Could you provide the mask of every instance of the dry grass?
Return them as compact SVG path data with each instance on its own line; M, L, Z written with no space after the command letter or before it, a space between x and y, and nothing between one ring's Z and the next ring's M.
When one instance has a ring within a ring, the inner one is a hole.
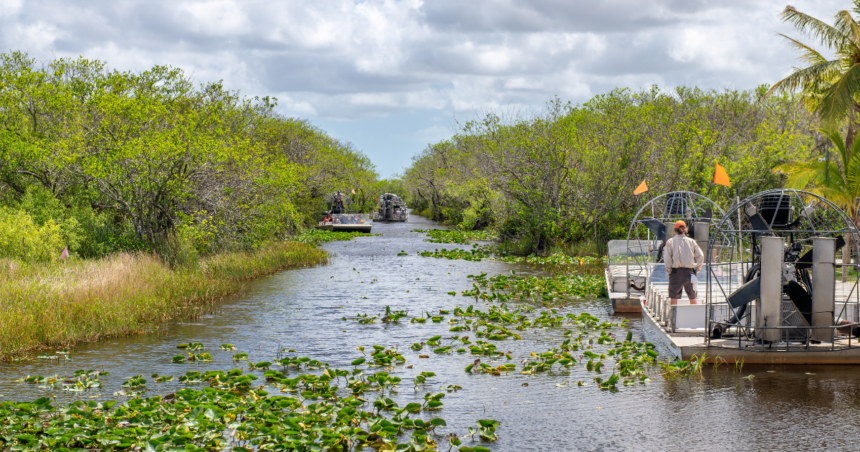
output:
M161 322L184 318L192 318L211 309L212 305L225 296L240 290L243 281L287 268L319 264L327 261L326 253L306 244L291 242L269 244L255 251L220 254L203 260L196 268L172 270L159 259L149 254L117 254L100 260L59 262L50 264L32 264L6 259L0 261L0 358L6 359L34 350L49 347L61 347L105 337L154 331Z

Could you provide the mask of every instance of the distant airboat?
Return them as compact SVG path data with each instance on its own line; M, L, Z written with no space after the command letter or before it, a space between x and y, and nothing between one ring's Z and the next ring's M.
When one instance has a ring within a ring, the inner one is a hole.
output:
M360 213L355 211L352 198L340 191L329 194L325 199L326 210L322 214L322 218L317 227L319 229L333 231L370 233L371 231L373 220L369 214Z
M374 215L374 221L393 222L406 222L408 219L408 211L405 202L398 195L390 193L383 193L378 199L378 208Z

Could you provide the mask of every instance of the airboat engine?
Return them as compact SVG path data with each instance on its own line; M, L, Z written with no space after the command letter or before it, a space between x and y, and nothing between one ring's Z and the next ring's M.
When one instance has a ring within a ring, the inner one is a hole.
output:
M857 297L857 281L844 284L837 295L836 268L836 253L846 245L845 235L849 233L856 248L857 230L843 211L825 199L806 192L794 190L772 190L754 195L734 206L715 227L707 248L706 260L709 264L709 279L706 297L709 339L735 337L763 344L802 342L833 342L837 331L833 328L839 318L844 323L854 323L858 314L855 302L849 303L848 297ZM739 220L736 228L731 221ZM853 312L847 307L853 303Z
M827 327L833 326L835 306L835 256L837 239L826 237L816 237L812 238L811 263L802 261L798 252L801 248L786 244L785 237L761 237L761 266L760 303L756 310L755 326L758 338L763 341L772 342L791 340L804 341L808 333L813 341L832 342L833 338L831 329L812 329L802 328L782 330L765 328L770 326ZM803 278L798 282L798 275L811 266L811 278ZM806 288L804 282L811 283Z

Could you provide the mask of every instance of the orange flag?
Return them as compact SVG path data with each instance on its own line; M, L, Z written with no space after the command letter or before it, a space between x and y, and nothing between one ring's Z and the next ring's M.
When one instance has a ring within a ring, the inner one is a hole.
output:
M723 167L717 163L715 165L714 179L714 183L725 186L730 187L731 185L728 175L724 167Z
M641 184L634 190L634 195L638 195L647 191L648 187L645 180L643 180Z

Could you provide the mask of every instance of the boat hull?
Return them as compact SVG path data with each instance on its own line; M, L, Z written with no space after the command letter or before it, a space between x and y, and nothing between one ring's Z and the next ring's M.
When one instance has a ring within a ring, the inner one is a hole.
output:
M370 233L373 225L361 224L339 224L335 225L327 224L329 225L318 226L317 229L329 231L352 232L357 232Z

